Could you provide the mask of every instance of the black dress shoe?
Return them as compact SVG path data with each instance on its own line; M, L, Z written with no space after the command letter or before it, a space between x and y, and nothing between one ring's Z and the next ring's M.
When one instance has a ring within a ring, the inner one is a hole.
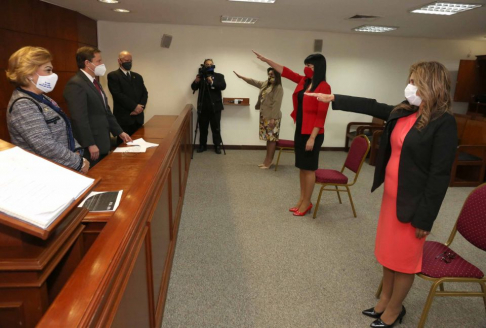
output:
M389 325L385 323L380 319L375 320L373 323L371 323L370 327L375 328L389 328L394 327L397 322L399 322L401 325L404 315L405 317L406 311L406 310L404 306L402 304L402 310L395 321L391 324Z
M199 145L198 150L197 148L197 153L201 153L207 150L207 146L203 145Z
M219 146L215 146L215 153L217 154L221 154L221 147Z
M375 312L375 310L373 306L372 308L361 311L363 312L361 313L369 317L376 318L380 318L383 313L384 312L377 313L379 312Z

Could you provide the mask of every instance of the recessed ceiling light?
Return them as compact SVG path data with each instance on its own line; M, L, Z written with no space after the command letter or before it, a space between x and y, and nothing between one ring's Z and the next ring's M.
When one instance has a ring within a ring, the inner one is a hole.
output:
M362 32L380 33L394 31L392 30L397 30L397 27L381 26L364 25L352 29L355 31Z
M116 4L120 2L117 0L98 0L99 2L111 4Z
M244 24L255 24L258 20L258 18L246 17L237 17L225 16L221 16L221 22L224 23Z
M113 11L121 13L130 13L130 10L122 9L113 9Z
M425 14L446 15L451 15L470 10L482 7L482 5L478 4L467 4L459 3L439 2L435 2L417 9L411 11L411 13Z
M243 2L260 3L275 3L275 0L227 0L230 1L239 2Z

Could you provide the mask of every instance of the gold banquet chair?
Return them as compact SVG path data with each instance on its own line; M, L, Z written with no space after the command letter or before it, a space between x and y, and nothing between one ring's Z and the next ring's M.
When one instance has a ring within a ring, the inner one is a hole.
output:
M348 193L354 216L357 217L354 205L349 187L355 184L358 178L360 171L370 149L370 140L364 135L362 134L355 137L353 140L346 159L341 171L326 169L320 169L316 170L316 184L321 185L320 191L314 212L313 217L315 219L318 211L321 198L323 191L331 191L336 192L339 200L339 203L342 204L340 192L344 192ZM355 173L354 179L350 184L347 176L343 174L345 168ZM334 189L326 189L325 186L334 186Z
M450 296L463 297L482 297L486 311L486 279L483 272L478 268L464 259L456 253L449 247L452 243L457 232L459 232L467 241L481 250L486 251L486 182L472 191L467 198L463 206L456 222L446 243L444 244L433 241L426 241L424 245L422 268L421 272L416 275L426 280L433 282L428 295L418 326L420 328L424 327L433 299L437 296L446 297ZM482 291L446 291L444 287L444 283L478 283ZM381 282L375 297L379 298L382 288Z
M281 139L277 142L276 146L279 150L277 161L275 167L275 171L277 171L278 166L280 158L282 152L287 153L294 153L295 151L295 146L294 141L290 140Z

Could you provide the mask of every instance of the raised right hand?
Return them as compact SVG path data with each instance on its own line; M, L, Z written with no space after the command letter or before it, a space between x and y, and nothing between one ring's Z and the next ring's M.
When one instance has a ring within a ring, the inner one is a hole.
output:
M234 71L233 71L238 78L242 78L242 76L240 75Z
M99 148L95 145L91 145L93 146L89 146L88 149L90 153L91 160L97 160L99 157Z
M264 62L268 62L268 59L260 54L253 50L252 51L257 57L259 59Z

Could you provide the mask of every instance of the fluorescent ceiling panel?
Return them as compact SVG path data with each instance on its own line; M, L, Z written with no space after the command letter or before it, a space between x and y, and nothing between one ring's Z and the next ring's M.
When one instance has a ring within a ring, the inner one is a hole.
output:
M470 10L482 7L482 5L478 4L469 4L457 3L439 2L435 2L420 8L411 11L411 13L425 14L446 15L451 15Z
M397 29L397 27L380 26L365 25L353 28L354 31L363 32L378 33L389 32Z
M258 18L246 17L237 17L225 16L221 16L221 22L223 23L242 24L255 24L258 20Z

